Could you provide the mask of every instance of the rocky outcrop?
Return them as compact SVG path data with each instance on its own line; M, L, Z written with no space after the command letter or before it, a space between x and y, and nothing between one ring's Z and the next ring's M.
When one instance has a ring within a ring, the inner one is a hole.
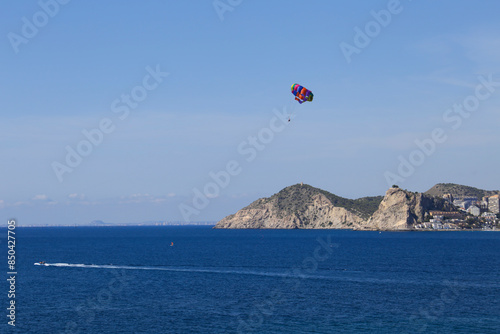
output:
M269 198L263 198L256 201L232 215L226 217L217 223L215 228L255 228L278 229L324 229L328 228L335 229L354 229L361 228L379 203L382 198L366 198L355 200L346 199L307 185L295 185L286 188Z
M388 190L378 209L363 227L363 229L386 230L408 230L413 228L414 224L420 223L424 221L426 213L431 210L448 211L452 211L452 206L447 202L442 199L430 196L420 193L414 193L395 187Z

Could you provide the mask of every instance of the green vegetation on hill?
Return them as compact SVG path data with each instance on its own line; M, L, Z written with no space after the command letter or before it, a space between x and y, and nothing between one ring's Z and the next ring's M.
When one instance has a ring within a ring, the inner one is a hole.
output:
M300 213L305 212L308 206L312 204L312 199L314 195L321 194L331 201L334 206L338 207L342 207L366 219L370 217L378 208L378 207L384 196L367 197L356 199L357 200L348 199L338 196L326 191L307 185L296 184L283 189L278 193L268 198L263 199L261 203L275 202L278 208L282 212L289 212Z
M455 197L476 197L480 199L485 196L491 196L500 193L500 191L492 191L484 190L468 186L461 185L450 183L439 183L432 187L432 188L425 192L426 195L441 197L446 194L451 194Z
M380 204L384 197L385 196L373 196L371 197L365 197L354 200L355 204L355 210L357 210L360 214L362 218L367 219L372 216L374 212L378 209Z

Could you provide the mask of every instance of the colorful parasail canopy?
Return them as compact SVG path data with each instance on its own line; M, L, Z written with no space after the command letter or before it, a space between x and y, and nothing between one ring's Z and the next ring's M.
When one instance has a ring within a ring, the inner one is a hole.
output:
M292 95L293 93L295 96L295 100L296 100L301 104L307 101L312 102L314 96L312 92L304 87L296 83L291 86Z

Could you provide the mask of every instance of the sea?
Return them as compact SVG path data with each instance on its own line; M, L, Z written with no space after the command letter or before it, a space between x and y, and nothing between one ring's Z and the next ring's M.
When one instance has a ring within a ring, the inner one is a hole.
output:
M300 333L500 333L500 233L483 231L393 232L334 230L236 230L214 229L210 226L128 226L122 227L16 227L15 326L9 325L9 281L3 280L4 312L1 333ZM0 243L3 259L7 264L6 229ZM6 264L3 277L10 278Z

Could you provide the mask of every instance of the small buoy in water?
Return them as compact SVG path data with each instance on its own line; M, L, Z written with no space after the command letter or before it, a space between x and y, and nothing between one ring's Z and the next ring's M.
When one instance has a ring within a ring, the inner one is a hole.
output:
M174 246L174 243L172 241L170 246Z

